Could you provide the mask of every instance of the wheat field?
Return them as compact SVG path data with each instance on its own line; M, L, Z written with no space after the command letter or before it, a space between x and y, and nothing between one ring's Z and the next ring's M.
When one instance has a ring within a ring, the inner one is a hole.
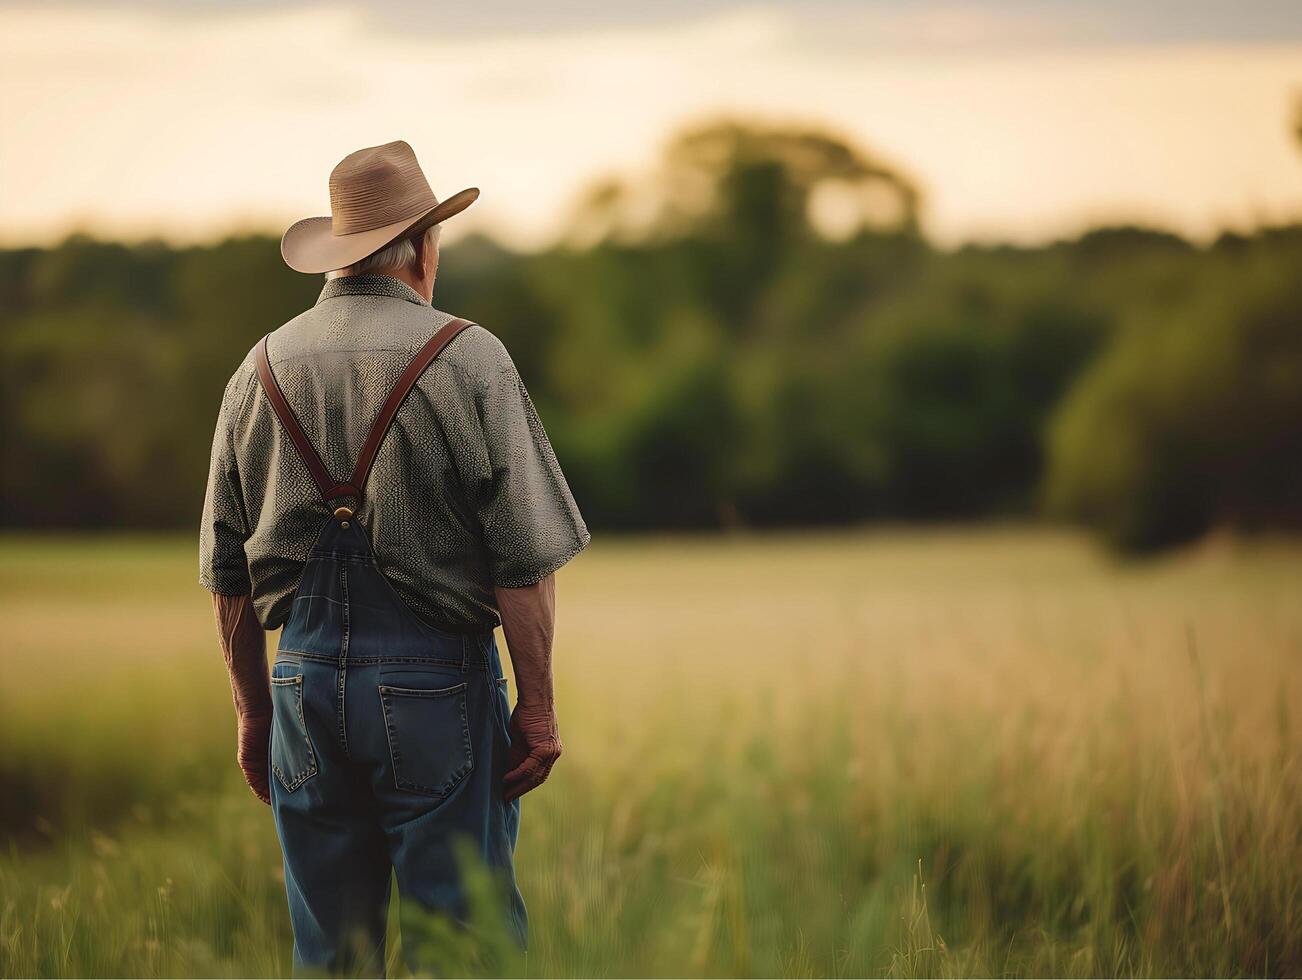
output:
M694 537L602 538L560 574L556 664L564 756L546 787L526 798L517 867L533 924L529 952L514 956L488 935L447 934L447 972L550 976L1295 975L1302 970L1302 732L1302 544L1222 541L1163 561L1120 565L1070 532L1014 527L976 530L898 530ZM180 538L7 538L0 539L0 801L0 974L7 976L258 976L290 973L290 933L270 812L244 790L234 763L234 715L191 540ZM395 935L390 971L404 972Z

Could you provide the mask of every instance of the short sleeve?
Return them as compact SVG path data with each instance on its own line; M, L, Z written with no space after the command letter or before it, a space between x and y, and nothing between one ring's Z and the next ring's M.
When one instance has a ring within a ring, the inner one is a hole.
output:
M474 412L464 427L457 426L465 444L453 448L457 466L475 505L494 585L510 589L533 585L562 566L589 544L590 536L530 396L506 350L496 338L484 331L484 357L475 365Z
M248 537L247 525L233 445L228 399L224 397L215 432L200 530L200 581L211 592L226 595L246 595L252 591L244 545Z

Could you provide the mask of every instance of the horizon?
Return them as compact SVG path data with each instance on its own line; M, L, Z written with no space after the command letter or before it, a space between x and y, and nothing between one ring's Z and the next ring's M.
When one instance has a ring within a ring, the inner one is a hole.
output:
M1093 235L1131 231L1146 235L1173 237L1193 249L1210 249L1223 239L1259 235L1302 228L1302 214L1291 219L1265 223L1246 229L1224 228L1209 236L1199 237L1187 235L1176 229L1155 224L1124 220L1085 226L1061 235L1031 241L991 238L950 242L936 241L922 228L919 234L928 247L940 253L956 253L965 250L1033 250L1074 245ZM232 229L204 238L177 240L162 234L151 234L134 237L112 236L75 228L58 238L43 242L12 243L0 239L0 251L55 250L75 242L124 247L131 249L159 246L176 251L219 247L224 243L252 239L280 240L283 232L278 229L250 227ZM481 241L512 255L525 257L572 245L564 239L517 245L498 237L492 228L479 227L456 235L443 234L443 244L446 249ZM892 234L888 232L865 230L870 234ZM584 243L573 246L581 250L591 243ZM840 239L823 236L826 241L836 242Z

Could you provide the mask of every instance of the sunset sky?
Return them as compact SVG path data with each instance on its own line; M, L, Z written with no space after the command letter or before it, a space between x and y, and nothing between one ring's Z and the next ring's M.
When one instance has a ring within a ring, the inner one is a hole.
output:
M76 229L135 240L156 234L187 242L250 229L280 232L292 219L328 211L326 176L340 157L358 147L405 137L415 148L440 197L474 183L484 194L448 236L478 228L524 248L546 243L563 229L577 194L596 176L646 172L668 135L682 125L724 114L827 125L915 177L925 190L925 228L942 243L999 239L1036 242L1105 222L1140 221L1207 238L1221 228L1302 219L1302 142L1291 131L1302 105L1302 3L1123 2L874 0L754 3L707 0L655 2L305 4L193 0L186 2L0 4L0 243L51 242Z

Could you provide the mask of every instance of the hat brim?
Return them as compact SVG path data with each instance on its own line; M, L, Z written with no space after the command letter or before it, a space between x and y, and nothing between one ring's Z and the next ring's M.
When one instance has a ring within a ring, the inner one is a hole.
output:
M378 228L337 237L332 232L332 219L328 216L302 219L291 226L282 237L281 254L287 265L298 272L315 274L336 271L355 263L399 239L411 237L467 208L479 196L480 190L472 187L459 192L420 215Z

